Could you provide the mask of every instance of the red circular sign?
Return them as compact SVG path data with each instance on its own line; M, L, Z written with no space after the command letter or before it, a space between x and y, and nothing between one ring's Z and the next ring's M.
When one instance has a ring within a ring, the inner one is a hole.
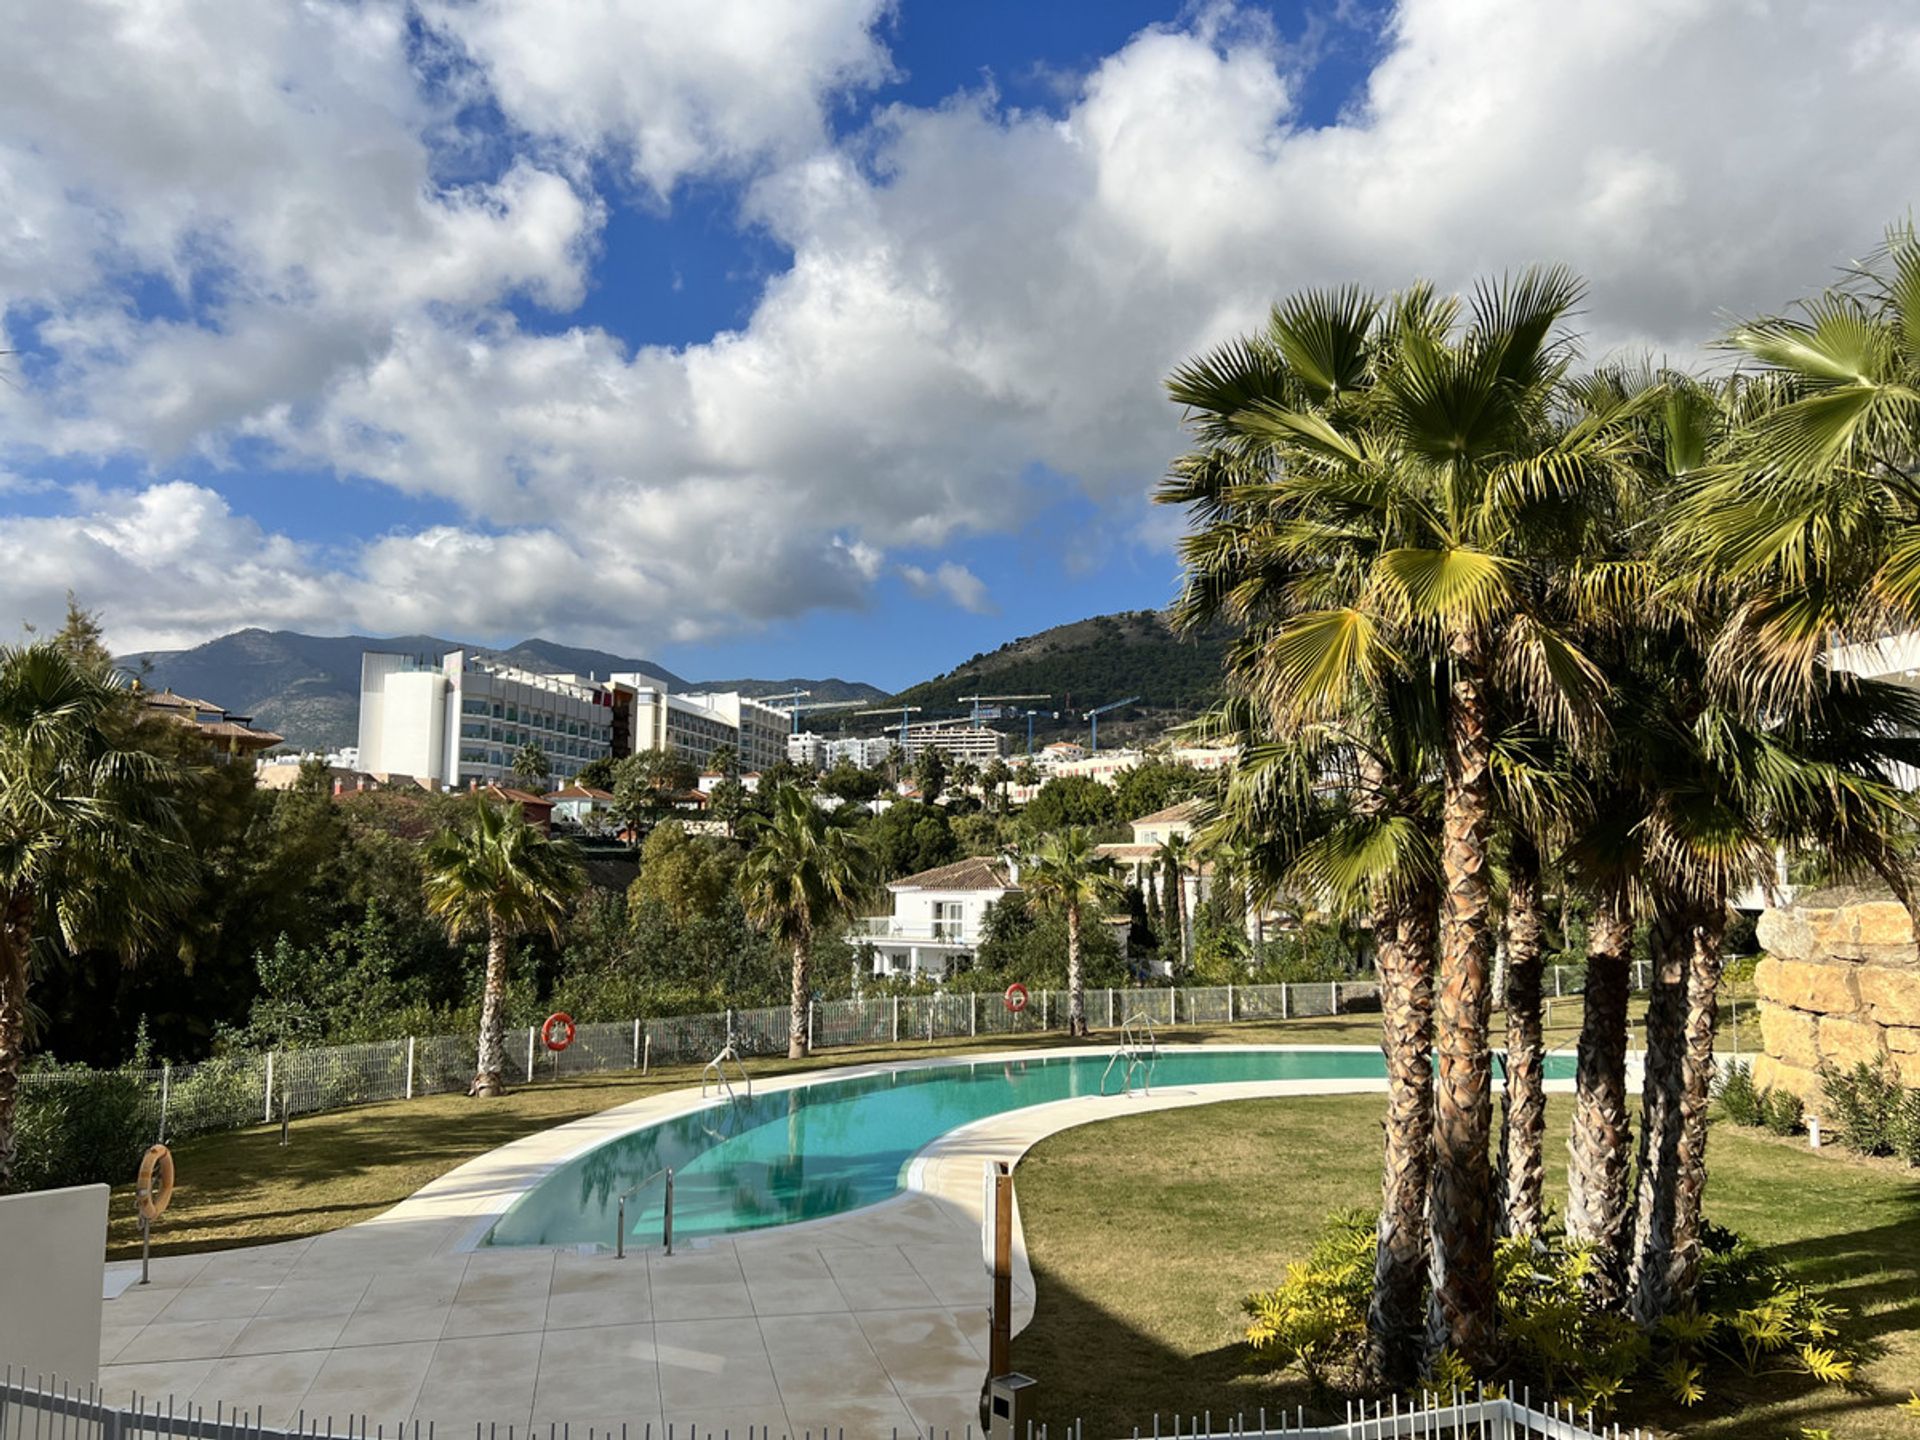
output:
M570 1046L575 1037L576 1027L572 1017L565 1012L556 1012L547 1018L541 1029L541 1039L548 1050L556 1052L563 1051Z
M1021 982L1014 982L1007 987L1004 999L1005 1006L1010 1012L1018 1013L1026 1008L1029 1002L1029 991Z

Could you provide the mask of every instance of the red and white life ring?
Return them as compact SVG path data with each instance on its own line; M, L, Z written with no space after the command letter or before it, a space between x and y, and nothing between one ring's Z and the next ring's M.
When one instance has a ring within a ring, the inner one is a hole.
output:
M546 1049L555 1052L564 1051L572 1044L576 1033L575 1021L565 1012L556 1012L547 1018L541 1029L541 1037Z
M1025 985L1016 981L1008 986L1003 999L1007 1011L1017 1014L1027 1008L1029 1001L1029 992Z

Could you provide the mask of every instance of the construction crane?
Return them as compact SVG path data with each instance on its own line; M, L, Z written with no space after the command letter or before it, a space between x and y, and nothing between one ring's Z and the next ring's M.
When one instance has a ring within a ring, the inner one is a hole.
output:
M1086 711L1085 716L1091 723L1091 752L1097 754L1098 750L1098 715L1120 709L1136 702L1142 697L1137 695Z
M800 690L762 697L760 702L772 708L784 711L790 715L791 733L798 734L800 714L836 709L852 708L864 702L858 700L804 704L798 702L811 696L811 691ZM781 705L774 702L791 701L791 705Z
M906 746L908 715L922 711L923 707L915 705L904 705L896 708L900 718L900 745L904 752ZM871 715L892 714L897 712L893 706L856 711L856 714Z
M984 702L1048 700L1051 695L1039 694L1020 694L1016 695L981 695L958 697L961 702L971 702L973 706L973 728L980 728L980 706ZM1030 707L1026 710L1027 732L1027 743L1026 752L1030 757L1033 752L1034 710Z

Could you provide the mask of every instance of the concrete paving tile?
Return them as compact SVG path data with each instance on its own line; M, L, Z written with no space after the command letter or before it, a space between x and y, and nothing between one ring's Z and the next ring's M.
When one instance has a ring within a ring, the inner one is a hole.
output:
M287 1279L280 1282L270 1293L258 1312L259 1316L302 1316L311 1317L352 1314L363 1297L370 1281L357 1276L340 1279Z
M748 1317L755 1313L744 1279L693 1280L677 1276L668 1277L656 1272L651 1279L652 1312L656 1321L683 1321L718 1318Z
M783 1400L792 1410L798 1402L811 1409L830 1407L841 1398L897 1395L884 1367L868 1343L859 1324L852 1315L815 1315L767 1318L759 1325Z
M336 1348L330 1352L314 1382L313 1390L316 1394L323 1389L340 1392L361 1391L410 1384L417 1389L432 1362L437 1345L435 1340L417 1340L412 1342L349 1348Z
M977 1390L943 1395L908 1395L903 1399L913 1417L919 1434L923 1436L931 1431L941 1440L963 1440L970 1434L977 1437L981 1434L979 1418L979 1394Z
M514 1334L530 1332L538 1334L545 1326L545 1301L543 1296L528 1295L514 1298L468 1302L456 1301L448 1311L441 1335L443 1339Z
M678 1410L692 1414L714 1405L767 1406L780 1404L780 1393L759 1327L727 1318L655 1323L663 1408L671 1415Z
M795 1407L790 1401L788 1415L817 1436L824 1432L835 1440L894 1440L913 1431L912 1416L905 1403L896 1395L879 1396L847 1397L831 1405Z
M942 1308L932 1289L916 1274L910 1273L904 1276L878 1275L851 1277L837 1277L836 1283L853 1311Z
M542 1336L531 1333L441 1340L415 1401L414 1418L443 1423L528 1423L538 1374Z
M465 1257L459 1257L450 1263L443 1261L402 1267L370 1278L357 1308L390 1307L409 1308L433 1304L450 1305L457 1294L466 1269Z
M301 1401L328 1356L324 1349L265 1355L250 1355L217 1361L191 1394L192 1403L212 1414L218 1405L230 1414L237 1410L244 1415L257 1415L263 1425L285 1427L299 1410Z
M147 1325L116 1355L116 1363L131 1364L221 1358L249 1322L250 1315L231 1318L177 1321L157 1320Z
M901 1396L957 1393L978 1385L985 1377L985 1366L960 1325L944 1309L860 1314L857 1318L863 1333Z
M629 1373L640 1369L654 1375L658 1361L654 1326L650 1324L631 1324L547 1335L540 1352L539 1375L541 1382L578 1384L598 1375Z
M326 1315L262 1315L250 1320L226 1352L230 1357L310 1350L329 1350L336 1344L349 1318L345 1313Z
M273 1286L269 1283L198 1280L179 1291L155 1319L164 1323L252 1317L258 1313L272 1292Z
M807 1315L846 1312L848 1308L845 1298L824 1269L820 1275L797 1278L751 1278L748 1283L749 1297L755 1313L762 1316Z
M906 1256L897 1245L877 1246L838 1246L822 1247L819 1252L836 1279L876 1277L915 1277L917 1273Z
M650 1291L643 1278L639 1285L605 1286L599 1289L552 1294L548 1300L545 1323L548 1330L576 1329L591 1326L643 1323L653 1319Z
M149 1405L157 1396L163 1405L168 1395L184 1400L212 1369L218 1359L209 1359L102 1366L100 1374L100 1394L109 1403L124 1405L143 1398Z
M349 1319L335 1343L337 1347L382 1346L420 1341L435 1342L444 1331L450 1308L447 1304L417 1306L409 1308L369 1307L364 1303Z
M101 1329L100 1362L106 1364L113 1362L122 1350L143 1328L143 1322L120 1324L103 1322Z

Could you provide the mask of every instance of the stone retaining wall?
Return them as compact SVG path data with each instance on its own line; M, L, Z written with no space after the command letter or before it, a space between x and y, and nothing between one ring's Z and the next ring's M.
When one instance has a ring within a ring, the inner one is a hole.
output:
M1755 972L1765 1053L1754 1060L1754 1083L1793 1091L1812 1101L1820 1095L1819 1068L1823 1064L1839 1068L1890 1060L1906 1084L1920 1086L1920 951L1907 909L1894 900L1846 891L1809 893L1786 910L1766 910L1758 923L1758 938L1765 953Z

